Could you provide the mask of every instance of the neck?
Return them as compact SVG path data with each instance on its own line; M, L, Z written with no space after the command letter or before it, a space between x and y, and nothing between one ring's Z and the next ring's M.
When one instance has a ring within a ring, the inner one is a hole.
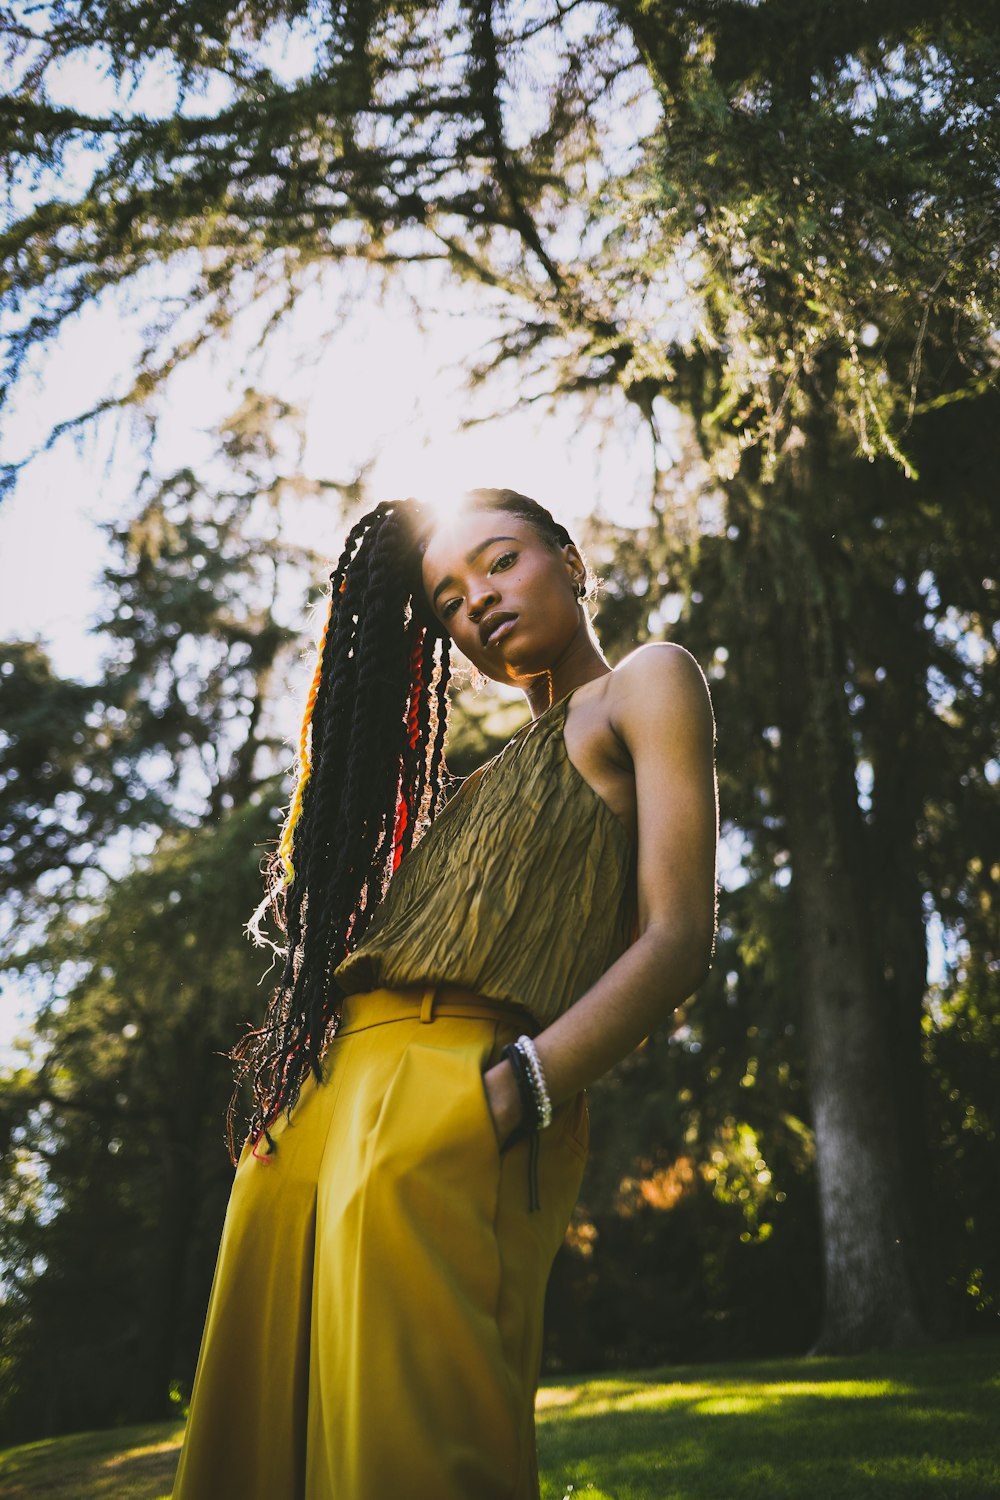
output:
M607 675L612 670L587 630L582 628L574 637L564 654L547 669L519 685L525 693L533 719L537 717L583 684Z

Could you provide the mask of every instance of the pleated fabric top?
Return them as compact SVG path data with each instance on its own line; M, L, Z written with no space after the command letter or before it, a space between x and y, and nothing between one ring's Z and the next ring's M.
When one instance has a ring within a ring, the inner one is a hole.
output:
M491 999L522 1004L542 1028L577 1001L631 941L635 910L635 846L625 826L569 760L562 731L572 692L517 732L493 759L467 779L397 868L381 905L357 948L337 967L333 978L344 993L433 982L459 985Z

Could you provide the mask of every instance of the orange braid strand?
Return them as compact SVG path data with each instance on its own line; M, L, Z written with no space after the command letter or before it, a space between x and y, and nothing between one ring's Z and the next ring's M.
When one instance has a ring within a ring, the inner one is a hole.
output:
M323 656L333 612L333 594L331 593L326 617L318 645L316 662L300 732L298 760L299 772L296 786L282 833L278 854L285 873L285 884L291 884L296 876L291 858L295 828L302 811L304 792L312 771L311 743L311 723L319 690L323 663Z

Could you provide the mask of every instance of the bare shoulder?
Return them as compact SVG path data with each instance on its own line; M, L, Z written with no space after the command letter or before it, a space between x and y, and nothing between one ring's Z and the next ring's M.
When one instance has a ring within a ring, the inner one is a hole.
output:
M636 738L657 737L668 729L707 736L714 743L715 727L710 695L705 675L695 657L683 647L675 643L657 642L640 646L616 667L608 680L608 709L612 724L627 744L634 745Z

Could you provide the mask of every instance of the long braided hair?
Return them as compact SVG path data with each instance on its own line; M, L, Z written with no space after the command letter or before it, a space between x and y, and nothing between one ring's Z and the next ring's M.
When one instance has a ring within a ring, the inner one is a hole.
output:
M260 941L262 917L271 907L286 938L282 971L261 1026L244 1036L233 1051L238 1083L226 1118L230 1153L235 1161L234 1122L240 1084L252 1077L251 1133L256 1152L263 1136L269 1153L275 1149L268 1127L282 1109L291 1110L309 1070L321 1080L320 1056L338 1021L333 969L358 941L380 901L391 872L411 846L418 822L433 819L440 801L450 668L447 638L424 605L419 570L419 540L428 523L416 501L381 502L352 528L331 578L326 617L300 735L298 779L277 853L269 865L267 895L248 926Z
M251 1133L254 1153L265 1160L277 1148L268 1128L282 1110L290 1111L309 1072L322 1081L321 1055L341 1019L333 970L359 942L416 831L432 822L442 803L450 666L449 637L425 603L420 564L433 527L430 516L415 500L381 502L352 528L331 578L327 611L299 739L297 782L276 854L269 863L267 893L247 928L262 943L261 922L270 908L286 938L282 970L261 1026L246 1033L230 1054L237 1066L236 1088L226 1117L230 1156L236 1161L234 1129L241 1084L252 1079ZM519 514L553 548L571 542L568 533L542 505L509 489L470 491L466 507Z

